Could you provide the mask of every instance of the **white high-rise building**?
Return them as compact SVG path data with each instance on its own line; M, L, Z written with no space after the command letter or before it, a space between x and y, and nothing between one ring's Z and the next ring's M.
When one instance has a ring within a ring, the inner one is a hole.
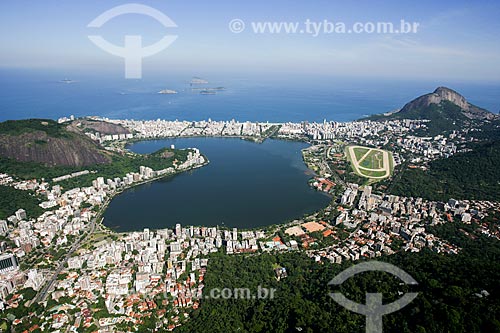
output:
M181 251L181 244L177 242L174 242L170 244L170 252L175 253L180 253Z
M143 240L148 241L150 238L150 230L147 228L146 227L143 231Z
M5 236L7 234L8 230L8 226L6 221L4 220L0 220L0 234L1 236Z
M32 288L37 291L40 289L45 279L44 278L43 274L37 271L37 269L30 269L28 273L28 279L26 283L25 284L25 288L31 287Z
M83 276L85 277L80 277L78 281L80 285L81 290L88 291L92 290L90 278L87 276Z
M27 217L26 211L24 209L20 209L15 212L15 214L17 219L20 220L25 220Z
M68 259L68 268L71 269L81 269L83 264L81 259L78 257L73 257Z
M134 244L130 242L129 242L125 244L125 250L127 253L132 252L133 252L134 248Z

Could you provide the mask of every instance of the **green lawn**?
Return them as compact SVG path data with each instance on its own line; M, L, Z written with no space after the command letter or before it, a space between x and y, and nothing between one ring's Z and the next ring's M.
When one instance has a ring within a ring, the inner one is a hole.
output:
M372 169L378 169L383 168L383 153L379 151L375 150L372 150L361 163L359 163L360 166L365 168Z
M357 161L358 161L370 150L367 148L360 148L356 147L358 148L353 148L354 153Z

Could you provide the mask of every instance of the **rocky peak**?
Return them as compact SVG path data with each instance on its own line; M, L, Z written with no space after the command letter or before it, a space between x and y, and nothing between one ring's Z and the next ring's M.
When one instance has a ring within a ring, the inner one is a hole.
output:
M445 101L455 104L461 109L463 115L470 119L490 120L498 118L498 116L484 109L478 107L470 103L461 95L452 89L445 87L438 87L434 92L421 96L406 104L399 113L402 117L406 113L414 113L416 112L425 118L425 114L430 111L429 107L432 103L438 105Z
M468 111L470 105L464 97L455 91L446 87L438 87L432 94L432 95L436 96L439 101L434 104L439 104L441 101L445 100L451 102L466 111Z

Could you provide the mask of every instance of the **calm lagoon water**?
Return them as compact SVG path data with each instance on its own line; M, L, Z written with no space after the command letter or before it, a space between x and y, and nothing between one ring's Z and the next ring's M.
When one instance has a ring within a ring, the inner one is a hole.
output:
M202 225L207 226L224 225L229 227L248 228L280 223L313 212L326 206L331 199L327 195L317 192L308 186L307 181L312 176L302 160L301 149L308 147L304 143L273 140L268 140L261 144L231 138L185 138L179 139L138 142L128 148L138 153L149 153L174 143L177 148L197 147L210 159L210 164L202 168L170 178L157 181L127 190L113 199L105 214L104 224L119 231L141 230L145 228L162 228L171 227L178 223L185 225Z

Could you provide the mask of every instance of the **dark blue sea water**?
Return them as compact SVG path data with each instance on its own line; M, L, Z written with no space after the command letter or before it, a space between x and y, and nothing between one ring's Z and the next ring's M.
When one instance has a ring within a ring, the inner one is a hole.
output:
M434 90L437 86L445 85L460 92L475 104L495 112L500 111L500 84L481 84L454 82L397 81L297 75L235 75L207 74L201 76L209 81L208 87L224 86L226 90L215 95L202 95L192 92L188 83L195 73L157 74L146 74L142 80L125 80L120 73L91 74L80 72L65 71L0 69L0 120L31 118L56 118L72 115L78 116L97 115L113 118L201 120L210 118L215 120L288 121L324 121L322 120L351 121L370 114L385 112L399 108L415 97ZM158 95L158 91L166 88L180 91L175 95ZM70 84L60 83L65 77L77 82Z
M173 227L177 222L186 225L202 225L207 226L224 225L230 227L249 228L281 223L324 208L332 200L328 196L312 189L306 181L313 176L302 161L301 149L308 147L304 143L273 140L268 140L261 144L230 138L182 138L184 139L148 141L133 144L130 149L139 153L151 153L163 147L175 144L177 148L197 147L209 158L210 164L202 168L170 178L135 187L124 192L113 199L104 215L104 224L119 231L140 230L144 228L158 228Z

